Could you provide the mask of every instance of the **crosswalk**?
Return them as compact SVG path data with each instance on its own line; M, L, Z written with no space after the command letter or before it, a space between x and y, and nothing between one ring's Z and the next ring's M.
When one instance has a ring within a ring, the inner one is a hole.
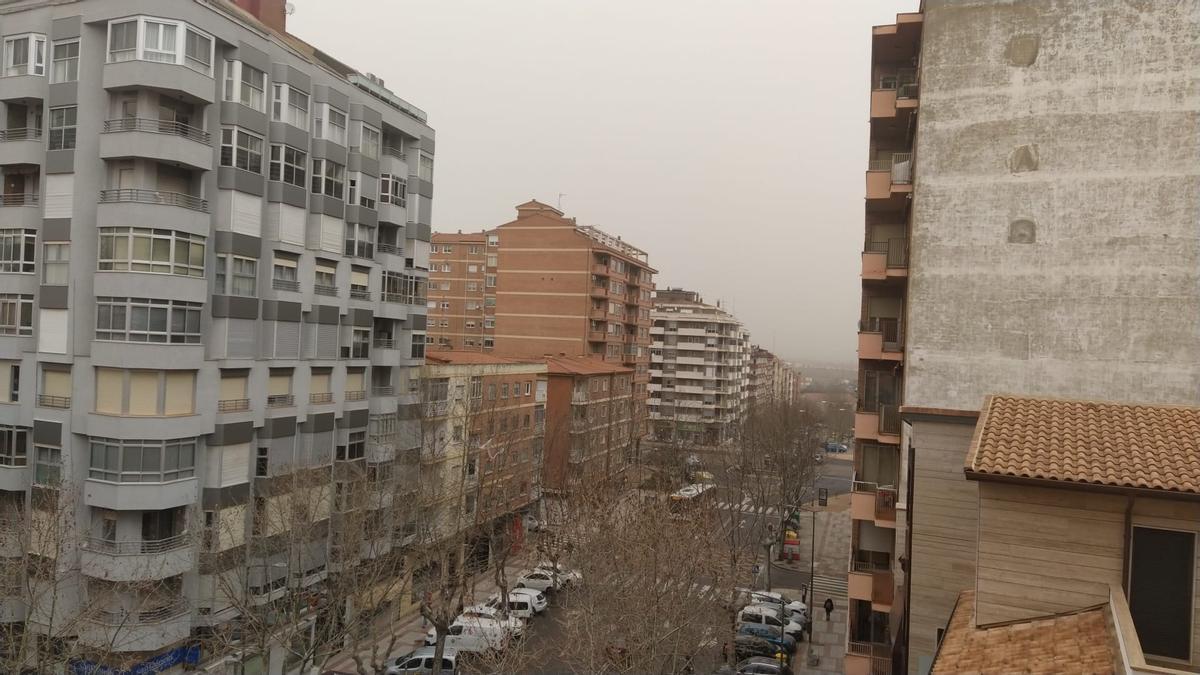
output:
M720 510L731 511L736 511L742 513L757 513L769 517L777 517L781 512L775 507L762 507L753 503L751 500L745 500L741 502L731 502L721 501L716 503L716 508Z
M813 581L814 588L817 596L820 597L830 596L839 598L843 598L847 596L847 579L844 577L837 577L820 575L816 575Z

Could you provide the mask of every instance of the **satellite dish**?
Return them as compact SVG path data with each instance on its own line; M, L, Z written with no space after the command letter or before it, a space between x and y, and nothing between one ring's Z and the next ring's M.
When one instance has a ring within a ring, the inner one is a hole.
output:
M290 2L286 2L284 6L285 12L288 16L294 14L296 8L295 7L294 3Z

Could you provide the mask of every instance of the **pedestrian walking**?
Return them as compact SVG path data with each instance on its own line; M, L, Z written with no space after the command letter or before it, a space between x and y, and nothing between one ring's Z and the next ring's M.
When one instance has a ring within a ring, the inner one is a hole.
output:
M826 617L827 621L830 621L832 612L834 609L834 603L831 598L827 598L823 605L826 612Z

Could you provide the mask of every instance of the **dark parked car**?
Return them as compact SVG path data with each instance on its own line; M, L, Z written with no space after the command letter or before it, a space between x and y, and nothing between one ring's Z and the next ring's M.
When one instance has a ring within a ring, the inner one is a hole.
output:
M736 659L741 660L759 656L773 658L778 651L777 647L769 641L756 636L745 634L740 634L736 636L734 648Z
M737 627L738 633L754 635L770 642L777 648L789 653L795 652L797 641L792 637L786 634L780 635L778 628L775 628L761 624L741 623Z
M776 658L759 656L746 659L739 662L736 667L736 671L737 675L793 675L792 671L787 664L781 664Z

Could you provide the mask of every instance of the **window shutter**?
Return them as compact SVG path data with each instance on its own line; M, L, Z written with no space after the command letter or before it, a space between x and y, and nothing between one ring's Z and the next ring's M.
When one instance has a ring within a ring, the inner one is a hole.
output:
M346 378L345 391L364 391L364 375L363 371L347 371Z
M179 415L192 414L194 410L195 371L166 371L165 401L164 410L166 415Z
M263 321L258 338L259 346L258 350L260 358L271 358L274 356L275 336L275 330L278 323L274 321Z
M333 452L334 436L332 431L327 431L310 434L310 444L308 456L310 466L326 464L331 460Z
M60 309L39 309L37 333L38 339L38 350L42 352L62 354L67 353L67 341L68 311Z
M0 401L7 402L11 402L12 368L14 362L4 361L0 363ZM46 393L49 394L48 390Z
M275 322L275 358L298 358L300 346L300 324L296 322Z
M96 411L101 413L118 415L122 413L123 399L123 393L124 371L118 369L104 368L96 368Z
M236 191L232 191L230 225L232 231L257 237L261 237L262 233L262 200L257 196Z
M74 174L52 174L45 176L45 203L44 218L71 218L73 209Z
M298 264L296 260L290 257L286 257L276 253L273 258L273 265L278 267L297 268Z
M319 394L322 393L328 393L331 391L330 386L330 374L327 372L323 373L312 373L310 381L310 392Z
M343 245L344 223L342 219L333 217L326 215L321 215L320 235L319 248L322 250L338 253L342 252Z
M43 370L43 393L48 396L63 397L70 397L72 388L71 383L71 373L68 371L50 370ZM6 364L0 369L4 374L4 378L8 380L10 369ZM6 382L1 387L4 392L8 392L8 386Z
M351 285L355 286L368 287L369 285L369 273L365 271L352 270L351 275Z
M291 386L292 374L289 372L285 374L272 373L269 378L268 395L286 395L291 393Z
M317 358L334 359L338 358L338 326L333 324L318 324L317 333Z
M226 376L221 378L219 400L238 400L247 398L247 377L244 375Z
M130 371L129 384L129 415L159 415L158 403L159 385L159 371Z
M253 358L255 354L255 321L250 319L228 319L227 346L227 357L232 358Z
M221 458L220 479L219 486L227 486L245 483L249 482L250 447L249 443L224 446L210 447L208 452L218 452Z
M304 209L284 204L273 204L267 209L266 223L268 236L275 240L303 246L305 242L305 233L306 215Z

